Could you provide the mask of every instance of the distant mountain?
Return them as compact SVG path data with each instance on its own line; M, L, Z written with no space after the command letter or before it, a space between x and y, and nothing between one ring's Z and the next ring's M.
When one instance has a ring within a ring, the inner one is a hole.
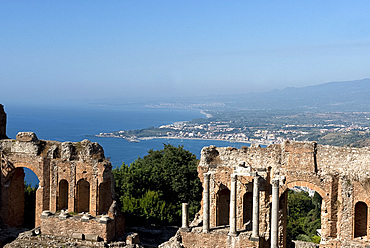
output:
M339 82L332 82L318 85L303 87L293 87L262 93L251 93L243 96L227 97L226 104L227 108L250 109L291 110L308 110L317 112L328 111L370 111L370 79L364 79L362 80Z

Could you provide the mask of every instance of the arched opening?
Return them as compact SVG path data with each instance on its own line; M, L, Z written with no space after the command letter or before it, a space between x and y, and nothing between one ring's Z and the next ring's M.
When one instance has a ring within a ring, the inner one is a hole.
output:
M243 196L243 223L245 227L246 230L251 230L252 224L251 226L252 221L253 205L253 193L251 192L246 192Z
M35 173L31 170L27 168L20 167L13 169L9 175L5 180L4 186L1 190L1 211L2 221L5 225L9 227L26 228L31 229L35 227L36 215L35 216L36 208L36 192L38 188L39 180Z
M229 223L229 216L230 206L229 208L230 202L230 190L224 186L219 190L219 191L217 194L217 221L216 225L218 226L223 225L228 225Z
M68 195L69 185L67 181L68 180L62 179L64 180L60 180L59 185L57 203L57 210L69 209L68 208Z
M77 212L89 212L90 210L90 186L89 182L84 179L80 179L77 184L76 194L77 208Z
M287 198L287 207L286 211L287 219L286 221L287 225L286 232L288 245L292 240L299 240L303 241L316 243L320 243L321 237L321 215L322 197L315 191L307 187L301 186L296 186L289 189L284 193L284 197Z
M105 213L107 213L112 202L111 191L111 182L109 179L109 181L102 183L99 186L99 212L100 214Z
M367 214L368 208L365 202L357 202L355 206L355 214L354 237L360 237L367 236Z

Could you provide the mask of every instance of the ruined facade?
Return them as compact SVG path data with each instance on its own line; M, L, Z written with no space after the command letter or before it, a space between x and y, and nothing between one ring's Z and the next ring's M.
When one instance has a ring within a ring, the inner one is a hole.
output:
M370 206L370 148L349 148L318 145L314 142L293 142L287 141L280 145L271 145L266 148L260 148L259 146L245 147L241 149L229 148L205 147L202 151L198 172L204 187L202 205L198 218L188 228L182 228L180 232L183 247L287 247L286 229L287 221L287 189L297 186L304 186L316 191L322 197L321 220L321 240L320 247L368 247L370 234L369 228Z
M2 139L7 138L6 133L6 123L7 119L6 118L6 114L4 110L3 105L0 104L0 139Z
M92 236L96 239L109 241L122 234L123 230L123 219L117 215L114 198L114 182L111 163L104 156L104 151L100 145L86 140L74 143L39 140L33 132L20 132L15 139L6 139L6 116L0 104L0 137L4 137L0 141L0 165L1 169L0 180L0 226L5 227L22 227L24 223L24 175L23 168L27 168L33 171L39 179L39 186L36 192L35 226L41 226L41 232L45 234L82 237Z

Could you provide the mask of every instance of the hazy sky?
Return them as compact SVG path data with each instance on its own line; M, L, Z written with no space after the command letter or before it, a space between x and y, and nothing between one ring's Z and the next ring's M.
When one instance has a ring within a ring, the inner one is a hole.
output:
M0 102L4 103L16 101L23 102L38 100L45 102L76 99L88 99L123 96L122 98L135 96L139 97L177 95L192 96L225 93L243 93L317 84L333 81L355 80L370 77L370 0L332 1L324 0L265 1L171 0L167 1L155 0L146 1L134 0L129 1L57 0L1 0L0 5Z

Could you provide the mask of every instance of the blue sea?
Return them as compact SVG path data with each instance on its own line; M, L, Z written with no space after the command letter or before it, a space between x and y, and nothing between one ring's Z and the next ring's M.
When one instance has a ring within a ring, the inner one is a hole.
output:
M92 136L101 132L109 132L121 130L138 129L151 127L155 127L180 121L186 121L198 118L206 118L199 110L191 109L174 109L152 108L133 106L103 106L89 105L70 107L72 106L23 106L5 105L4 107L8 117L7 128L7 133L8 137L14 139L17 133L21 131L34 131L39 139L62 141L71 141L75 142L87 139L98 143L103 146L105 152L105 156L109 157L114 167L119 166L123 163L129 164L139 157L145 156L150 149L162 149L164 143L171 144L176 146L181 145L186 149L200 157L200 152L203 147L212 145L219 146L230 146L238 148L250 144L242 143L233 143L225 141L174 139L158 139L144 140L137 143L128 142L124 139L112 138L101 138ZM26 174L25 181L34 185L38 184L38 180L35 174L25 168Z

